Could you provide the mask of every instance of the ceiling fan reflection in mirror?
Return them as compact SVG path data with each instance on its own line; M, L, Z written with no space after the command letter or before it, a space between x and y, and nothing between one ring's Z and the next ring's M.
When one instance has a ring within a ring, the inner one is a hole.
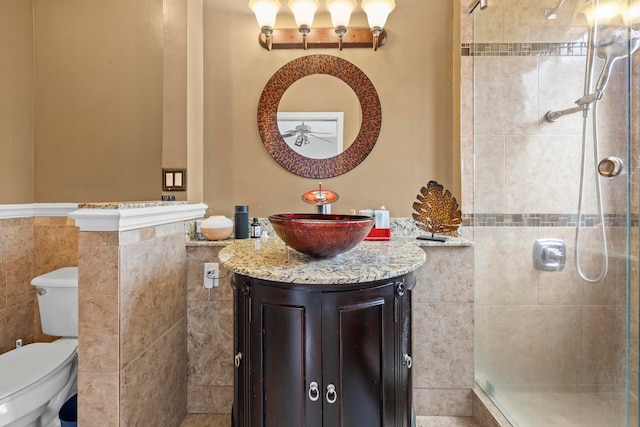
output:
M310 126L305 124L304 120L300 125L296 125L295 129L289 130L283 133L282 136L285 140L288 138L295 137L294 145L299 147L305 144L305 145L311 143L311 138L313 138L331 143L335 143L335 133L331 132L314 132ZM326 137L318 136L320 135L325 135ZM333 140L328 138L333 136Z
M344 112L278 112L278 129L283 140L293 151L308 158L320 159L333 157L343 152Z

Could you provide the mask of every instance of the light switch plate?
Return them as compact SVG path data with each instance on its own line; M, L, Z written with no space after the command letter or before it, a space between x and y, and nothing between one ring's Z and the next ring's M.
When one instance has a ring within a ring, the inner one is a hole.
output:
M163 168L162 172L163 186L163 191L186 191L186 169L167 169Z

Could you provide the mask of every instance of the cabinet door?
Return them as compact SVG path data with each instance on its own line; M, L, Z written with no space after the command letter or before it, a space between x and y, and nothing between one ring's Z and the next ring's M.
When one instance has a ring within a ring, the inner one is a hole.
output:
M396 321L394 317L394 285L390 284L364 290L324 293L323 298L323 393L324 401L323 414L325 427L381 427L396 426L396 380L395 376L397 359L395 355L396 339L395 341Z
M322 327L321 312L321 293L286 289L264 285L257 285L253 288L251 300L251 364L250 368L251 398L251 427L281 427L293 426L322 427L321 372L322 365L321 334ZM318 389L309 389L314 382L318 384Z

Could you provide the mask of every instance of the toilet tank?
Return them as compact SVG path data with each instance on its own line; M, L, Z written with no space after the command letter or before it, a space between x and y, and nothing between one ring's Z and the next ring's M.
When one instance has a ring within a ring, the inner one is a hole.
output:
M38 303L41 320L42 329L45 334L54 336L73 337L78 337L78 267L65 267L36 277L30 283L38 289Z

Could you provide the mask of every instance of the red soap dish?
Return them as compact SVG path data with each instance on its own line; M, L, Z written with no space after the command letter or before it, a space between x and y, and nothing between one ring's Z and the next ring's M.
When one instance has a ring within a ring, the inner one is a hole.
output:
M366 236L364 240L371 241L386 241L390 240L391 230L388 228L372 228L368 235Z

